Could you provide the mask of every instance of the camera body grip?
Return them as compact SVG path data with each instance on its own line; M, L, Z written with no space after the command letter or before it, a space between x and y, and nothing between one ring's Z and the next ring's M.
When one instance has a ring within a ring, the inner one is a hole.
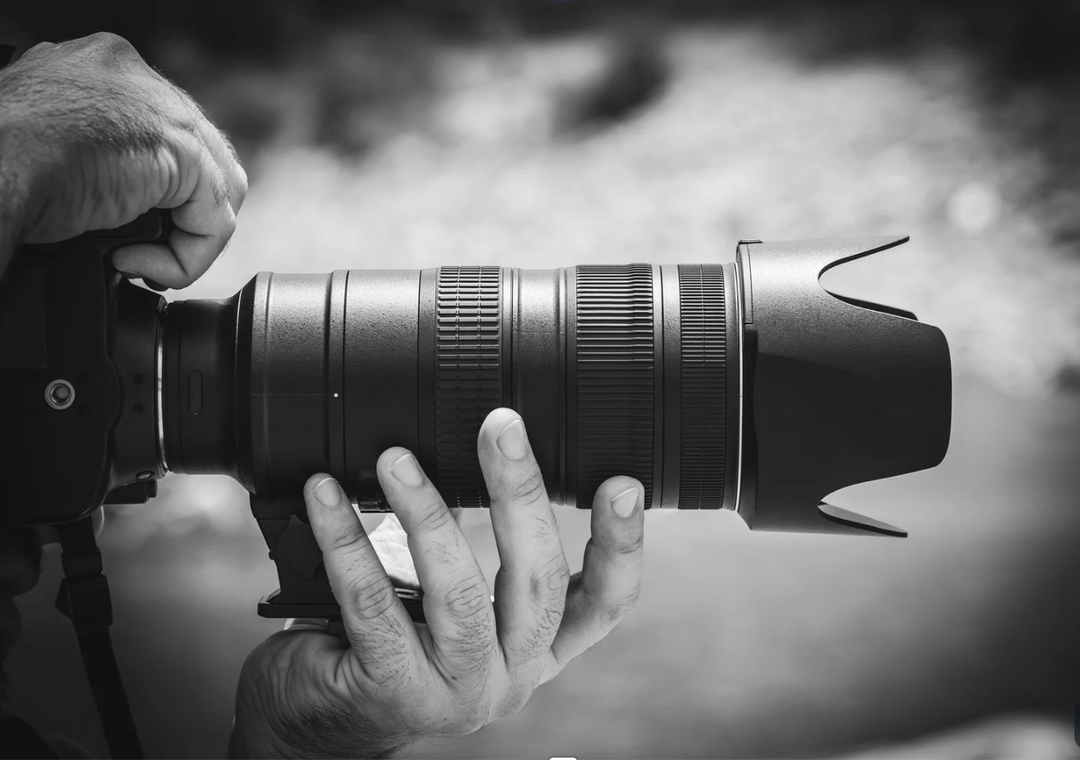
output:
M153 212L117 229L91 233L60 243L18 248L0 286L0 425L6 476L0 479L0 525L23 525L74 522L104 503L144 503L157 492L155 480L165 474L156 443L155 334L158 312L165 303L160 296L130 283L111 266L110 253L129 244L164 242L169 232L168 212Z

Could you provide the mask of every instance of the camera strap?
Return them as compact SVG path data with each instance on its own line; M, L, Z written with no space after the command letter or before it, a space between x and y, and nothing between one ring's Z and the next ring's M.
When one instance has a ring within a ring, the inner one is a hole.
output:
M56 526L61 545L64 576L56 602L56 608L71 620L76 631L84 665L111 754L115 758L142 758L143 754L115 657L108 628L113 622L111 598L106 578L103 574L102 557L96 542L91 517L86 517L68 525Z

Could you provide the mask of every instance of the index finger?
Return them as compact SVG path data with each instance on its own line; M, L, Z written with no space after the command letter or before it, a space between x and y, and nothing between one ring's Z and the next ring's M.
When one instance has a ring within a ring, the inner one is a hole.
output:
M398 597L358 517L347 497L334 479L324 474L317 474L309 479L303 489L311 528L322 553L330 585L339 604L346 633L365 673L376 683L382 683L400 673L403 667L417 659L411 656L423 650L410 617Z
M445 678L470 685L483 679L492 662L491 656L495 648L495 620L487 583L465 536L434 485L426 476L412 453L400 447L393 447L383 452L377 463L378 478L385 494L407 535L418 579L424 594L423 606L430 636L425 636L424 643L433 645L429 656Z
M167 159L176 163L168 169L177 177L152 206L172 210L173 228L165 245L141 244L124 247L113 253L113 264L120 271L144 277L171 288L184 288L202 275L224 249L236 228L236 216L230 198L230 191L224 173L205 143L194 134L177 128L172 131Z

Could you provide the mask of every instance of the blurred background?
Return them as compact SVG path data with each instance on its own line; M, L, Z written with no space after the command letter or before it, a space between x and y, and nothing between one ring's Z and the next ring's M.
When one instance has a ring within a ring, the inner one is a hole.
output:
M953 448L938 469L845 490L829 500L909 529L908 540L751 534L734 514L649 514L646 529L647 571L640 607L611 636L537 693L527 710L459 741L420 742L407 758L625 757L1075 757L1071 718L1078 699L1080 512L1080 5L1070 2L652 0L281 2L191 0L166 9L132 0L92 3L14 2L0 8L0 38L21 48L107 29L129 38L148 61L189 91L235 142L252 182L231 247L200 282L175 297L229 297L260 269L292 272L483 263L542 268L588 263L728 261L738 238L789 239L910 233L910 244L831 271L824 281L837 292L911 309L949 336L956 376ZM277 583L243 489L225 478L169 476L150 505L110 509L102 542L116 610L114 639L144 746L155 757L222 757L230 727L236 680L245 655L280 624L256 617L254 604ZM31 722L107 756L71 628L52 608L60 568L53 546L42 583L22 604L25 638L8 659L15 707ZM498 565L488 516L468 513L463 525L491 580ZM588 513L558 509L570 566L577 570L588 534Z

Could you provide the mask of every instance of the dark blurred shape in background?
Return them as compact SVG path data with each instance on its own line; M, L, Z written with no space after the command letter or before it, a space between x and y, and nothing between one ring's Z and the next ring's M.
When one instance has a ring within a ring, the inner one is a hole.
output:
M604 66L595 77L563 95L558 119L562 128L570 132L587 132L607 127L629 118L658 98L671 75L671 68L664 47L663 32L640 20L611 35Z
M733 515L649 515L647 580L640 608L613 636L539 692L527 711L456 744L420 743L409 757L621 756L626 757L814 756L864 750L880 757L1076 757L1068 726L1079 695L1080 629L1075 582L1080 570L1080 133L1080 4L1072 0L771 0L415 0L144 3L18 2L0 6L0 41L26 47L106 30L126 36L154 66L186 88L235 141L253 182L233 244L208 275L178 297L228 297L259 270L297 271L483 263L536 267L639 261L666 263L729 260L737 237L782 239L912 233L912 244L828 273L829 290L910 309L948 334L957 378L953 445L944 465L930 472L847 490L829 500L910 530L904 542L749 534ZM117 608L116 641L150 756L211 756L223 753L242 658L277 624L254 617L257 598L273 589L274 574L241 488L225 478L170 476L150 506L112 509L102 541ZM68 623L52 610L59 558L50 553L45 580L22 605L27 630L11 664L14 699L27 719L105 752ZM490 579L498 565L487 515L466 515L466 533ZM588 514L558 510L570 564L576 567L588 534Z

